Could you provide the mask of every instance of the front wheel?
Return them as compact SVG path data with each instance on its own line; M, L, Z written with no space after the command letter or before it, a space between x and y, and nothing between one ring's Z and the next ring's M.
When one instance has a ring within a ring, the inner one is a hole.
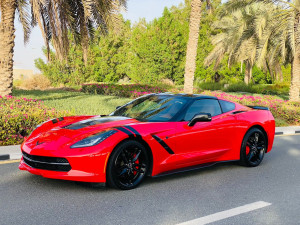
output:
M255 167L259 165L262 161L264 157L266 151L267 145L267 140L265 135L260 129L256 128L251 128L246 134L243 140L241 148L240 157L240 161L242 165L250 167Z
M107 183L112 187L127 190L135 188L142 182L148 172L150 163L146 148L140 143L134 140L130 140L123 143L116 147L116 148L111 155L108 163L107 170Z

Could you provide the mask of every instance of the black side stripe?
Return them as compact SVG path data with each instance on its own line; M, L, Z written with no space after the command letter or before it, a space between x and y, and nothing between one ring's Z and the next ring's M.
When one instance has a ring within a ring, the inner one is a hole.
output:
M162 139L155 135L152 135L155 140L170 154L174 154L173 150L165 143Z
M114 129L116 129L123 132L124 133L125 133L131 138L135 137L133 136L135 135L126 129L122 127L117 127Z
M129 126L123 126L135 134L136 137L141 138L142 138L141 134L136 130L133 128Z

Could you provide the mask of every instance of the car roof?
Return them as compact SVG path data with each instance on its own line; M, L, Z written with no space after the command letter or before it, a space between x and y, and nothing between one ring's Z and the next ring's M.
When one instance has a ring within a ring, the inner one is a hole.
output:
M216 100L219 98L212 96L197 94L188 94L182 93L176 94L168 92L164 93L157 93L152 95L156 95L171 96L179 97L183 97L195 99L216 99Z

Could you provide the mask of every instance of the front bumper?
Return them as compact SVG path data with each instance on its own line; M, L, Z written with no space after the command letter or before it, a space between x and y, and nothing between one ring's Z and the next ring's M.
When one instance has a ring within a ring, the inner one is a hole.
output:
M55 171L55 168L49 167L49 170L45 169L48 167L41 167L37 164L35 162L29 163L28 156L33 156L33 160L37 158L40 162L40 158L44 158L48 157L44 155L43 156L31 155L29 148L22 146L22 151L24 153L19 165L19 169L27 171L33 174L42 176L46 178L67 180L85 182L89 182L106 183L106 165L109 157L109 153L89 154L85 155L81 155L62 157L67 160L70 165L70 169L67 171Z

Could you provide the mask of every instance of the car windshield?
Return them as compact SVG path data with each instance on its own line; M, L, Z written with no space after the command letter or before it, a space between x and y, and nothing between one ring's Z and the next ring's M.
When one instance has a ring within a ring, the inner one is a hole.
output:
M121 107L111 114L111 116L120 116L132 118L136 119L140 121L156 122L160 122L173 121L176 116L183 108L187 103L188 99L179 96L157 95L150 95L137 99Z

